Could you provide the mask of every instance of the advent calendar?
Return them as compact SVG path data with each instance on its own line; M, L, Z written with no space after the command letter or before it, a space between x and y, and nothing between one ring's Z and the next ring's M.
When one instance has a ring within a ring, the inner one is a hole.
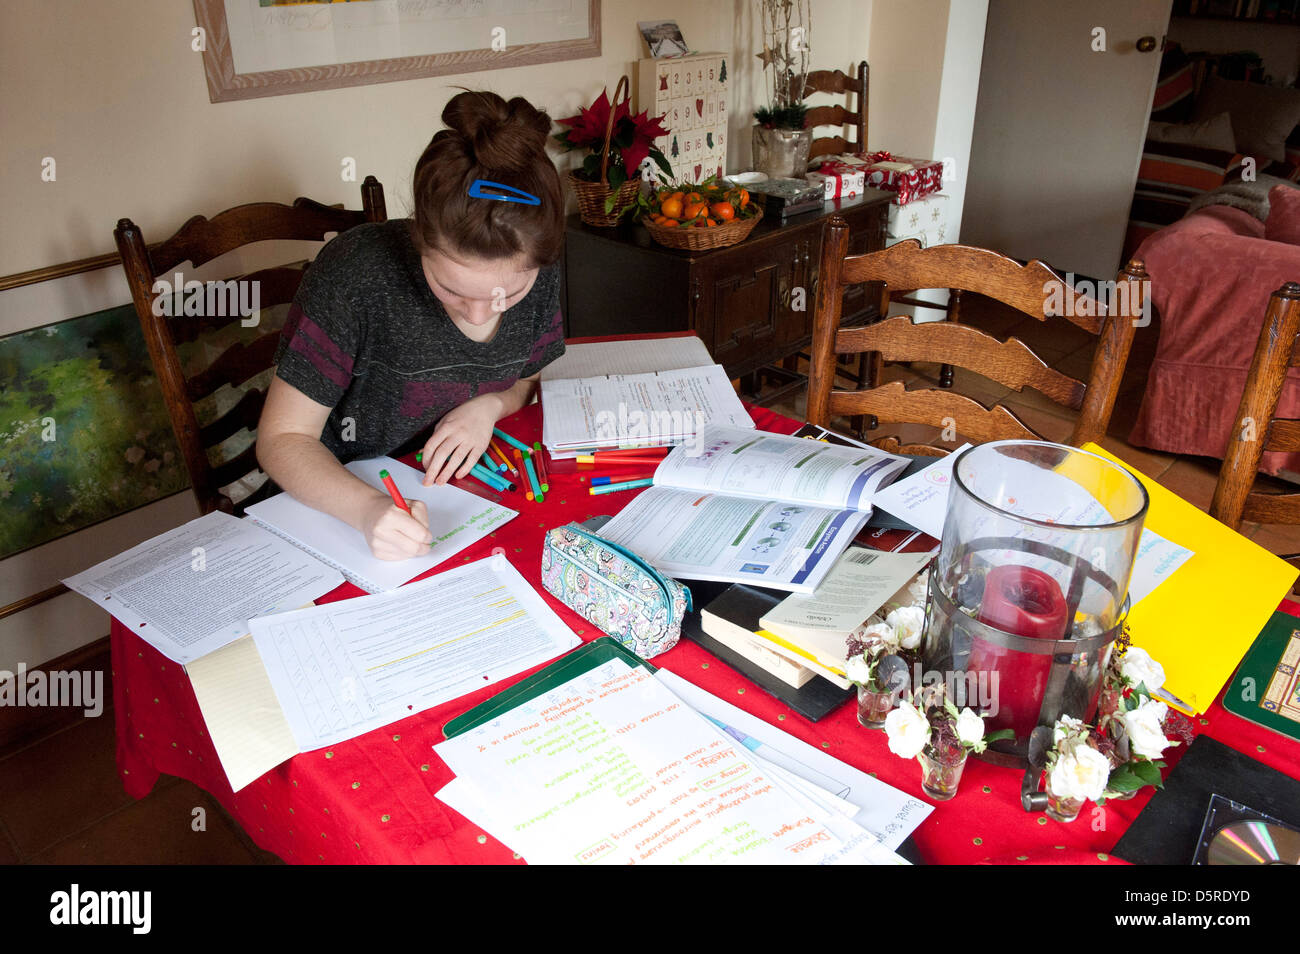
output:
M637 64L638 109L648 110L651 117L663 115L668 134L656 140L655 145L668 159L673 169L673 180L680 182L698 182L711 175L723 175L726 169L727 123L729 106L728 53L702 53L670 58L642 59Z

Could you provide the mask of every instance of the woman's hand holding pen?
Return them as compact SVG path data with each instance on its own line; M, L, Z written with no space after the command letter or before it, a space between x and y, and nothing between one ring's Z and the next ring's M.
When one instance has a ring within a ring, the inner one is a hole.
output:
M497 394L485 394L472 399L447 413L438 424L422 450L422 463L427 465L423 485L444 484L454 476L460 478L465 477L487 448L495 425L504 406Z
M373 555L379 559L396 561L407 559L427 553L434 540L428 529L428 513L424 503L417 500L409 501L410 514L399 508L387 494L378 494L366 504L361 517L361 529Z

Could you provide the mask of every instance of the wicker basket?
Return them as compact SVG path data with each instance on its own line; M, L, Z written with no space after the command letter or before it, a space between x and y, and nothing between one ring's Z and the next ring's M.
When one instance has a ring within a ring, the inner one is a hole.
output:
M696 251L727 247L743 241L753 230L762 218L761 214L745 219L737 219L712 227L700 228L662 227L643 217L641 223L656 242L671 248Z
M601 156L600 181L588 181L578 178L574 172L569 172L569 179L577 198L581 220L587 225L606 228L615 226L624 211L634 200L640 185L640 177L631 177L618 188L612 211L606 212L606 202L612 191L608 183L607 173L610 145L614 121L621 95L630 101L629 78L625 75L620 78L610 103L610 111Z
M609 228L616 225L623 212L634 200L640 185L640 178L629 179L619 188L612 212L606 213L606 200L612 191L606 182L590 182L577 178L575 173L569 172L569 180L577 198L580 217L585 224L597 227Z

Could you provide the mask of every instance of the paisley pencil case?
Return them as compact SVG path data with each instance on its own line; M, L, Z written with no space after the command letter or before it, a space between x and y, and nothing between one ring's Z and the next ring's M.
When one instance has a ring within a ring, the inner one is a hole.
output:
M588 621L646 660L673 647L680 637L683 616L691 606L690 590L673 579L667 578L634 553L573 523L549 530L542 552L541 577L545 589Z

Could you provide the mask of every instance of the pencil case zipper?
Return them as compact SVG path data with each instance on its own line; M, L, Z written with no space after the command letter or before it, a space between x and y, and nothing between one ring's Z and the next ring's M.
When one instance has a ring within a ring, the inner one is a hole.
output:
M663 594L667 611L671 618L674 601L674 593L666 578L656 569L641 557L625 548L606 539L583 529L576 525L572 524L565 528L582 537L619 554L643 570L659 587ZM688 612L692 609L692 600L689 588L677 583L682 590ZM600 576L599 572L586 568L590 574ZM575 563L579 562L566 553L566 558Z

